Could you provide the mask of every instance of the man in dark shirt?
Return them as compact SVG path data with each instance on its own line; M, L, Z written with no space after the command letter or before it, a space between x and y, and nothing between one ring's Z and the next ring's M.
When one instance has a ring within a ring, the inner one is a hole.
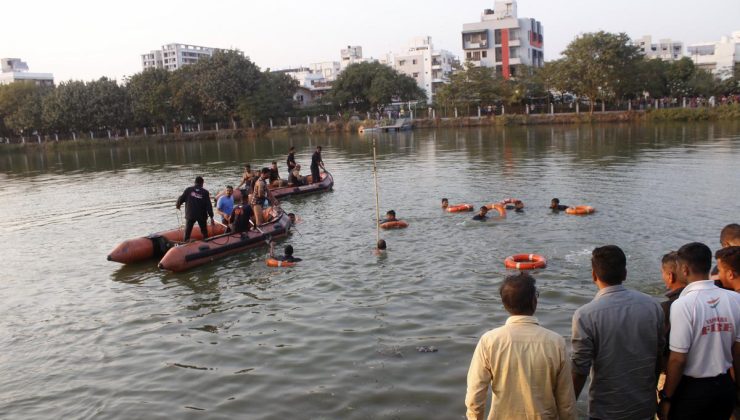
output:
M235 207L234 208L231 214L230 219L232 221L231 228L233 232L238 233L246 232L250 230L251 224L251 220L253 213L251 206L246 204L246 198L243 203Z
M321 146L317 146L316 150L313 154L310 168L312 177L312 183L316 183L321 181L320 175L319 168L325 170L324 165L321 154L322 148Z
M551 200L551 204L549 208L555 212L562 211L566 210L569 207L565 205L559 205L560 201L558 198L554 198Z
M661 274L665 285L670 291L664 295L669 299L661 303L665 317L664 322L665 327L666 343L664 355L667 359L669 353L668 342L669 344L670 323L670 308L672 304L679 296L686 286L686 281L678 269L678 256L676 251L672 251L662 256L661 267Z
M488 209L486 206L481 206L483 207L480 207L479 213L472 218L473 220L478 221L487 221L488 219L487 215Z
M269 185L272 187L278 187L282 186L282 181L280 177L278 168L277 163L276 161L273 161L269 170Z
M275 256L274 249L274 242L270 242L270 258L273 258L277 260L292 263L296 263L302 261L302 259L293 256L294 250L291 244L284 247L284 256Z
M386 218L380 221L380 224L397 221L396 216L396 214L394 210L388 210L386 214Z
M293 170L295 168L296 164L294 153L295 153L295 149L292 145L289 149L289 153L287 158L287 162L288 173L290 174Z
M183 202L186 206L186 222L184 240L185 242L189 241L193 226L197 222L201 230L201 232L204 240L208 237L207 222L209 216L213 225L214 221L214 215L211 203L209 192L203 188L204 180L200 175L195 178L195 185L185 189L181 196L177 199L176 208L179 210Z

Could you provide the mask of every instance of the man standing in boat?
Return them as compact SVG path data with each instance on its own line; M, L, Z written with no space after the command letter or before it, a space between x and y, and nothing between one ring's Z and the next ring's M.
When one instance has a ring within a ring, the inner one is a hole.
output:
M200 228L203 238L206 239L208 235L207 224L207 218L210 218L212 225L214 222L214 214L210 198L209 192L203 188L204 180L201 176L196 176L194 185L185 189L183 193L177 200L176 207L178 211L184 202L186 206L186 223L184 237L185 242L189 241L192 229L197 221Z
M252 193L252 198L251 205L254 213L255 221L255 225L258 226L262 224L263 220L263 210L264 202L267 197L267 184L266 180L269 178L270 172L268 168L263 168L259 177L255 183L253 192Z
M322 148L321 146L317 146L316 150L313 154L310 168L312 177L312 183L316 183L321 181L319 169L325 170L325 169L321 154Z
M294 146L289 147L289 151L287 159L287 163L288 173L290 174L295 168L297 164L296 163L294 153L295 155L295 150Z

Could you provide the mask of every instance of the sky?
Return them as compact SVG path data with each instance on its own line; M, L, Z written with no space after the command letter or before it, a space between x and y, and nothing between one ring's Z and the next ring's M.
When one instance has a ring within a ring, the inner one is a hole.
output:
M368 3L343 0L283 0L261 1L213 0L209 2L189 0L131 0L120 2L81 0L38 0L33 2L8 1L0 9L3 30L0 39L0 57L16 57L27 62L32 72L52 72L57 82L68 80L93 80L104 76L119 80L141 71L141 55L169 43L180 43L220 48L238 48L263 69L280 69L326 61L339 61L340 50L348 45L361 45L365 57L380 57L391 51L401 51L412 37L431 35L435 49L446 49L462 57L461 34L462 24L479 21L484 8L493 8L494 0L376 0ZM713 41L740 29L740 0L705 0L700 2L683 0L518 0L519 17L536 18L545 26L545 60L555 59L577 34L601 30L627 33L632 39L651 34L654 40L666 38L683 41L685 45L696 42Z

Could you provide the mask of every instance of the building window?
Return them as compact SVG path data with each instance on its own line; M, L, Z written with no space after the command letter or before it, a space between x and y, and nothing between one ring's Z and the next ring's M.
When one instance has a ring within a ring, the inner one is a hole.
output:
M412 62L413 65L416 65L417 64L417 60L415 59L413 59Z
M472 54L471 52L467 52L466 55L467 59L472 59Z
M481 57L483 58L487 58L487 51L482 51L481 53Z
M413 72L412 77L417 78L419 77L419 73L414 73Z
M497 29L494 31L495 43L495 44L500 45L502 41L502 38L501 29Z
M502 56L502 48L500 47L496 47L495 50L495 61L499 62L503 61Z
M400 60L399 62L399 66L405 66L406 61L404 60Z

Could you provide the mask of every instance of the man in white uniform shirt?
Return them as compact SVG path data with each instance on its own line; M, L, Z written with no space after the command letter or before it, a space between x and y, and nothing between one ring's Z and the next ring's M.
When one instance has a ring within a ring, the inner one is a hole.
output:
M735 402L735 395L738 387L728 372L733 365L736 372L740 372L740 304L733 292L721 289L708 279L712 261L711 251L706 245L699 243L690 243L678 249L679 269L687 279L688 285L673 304L671 310L670 354L666 371L665 387L660 391L660 413L662 418L679 419L725 420L730 418Z

